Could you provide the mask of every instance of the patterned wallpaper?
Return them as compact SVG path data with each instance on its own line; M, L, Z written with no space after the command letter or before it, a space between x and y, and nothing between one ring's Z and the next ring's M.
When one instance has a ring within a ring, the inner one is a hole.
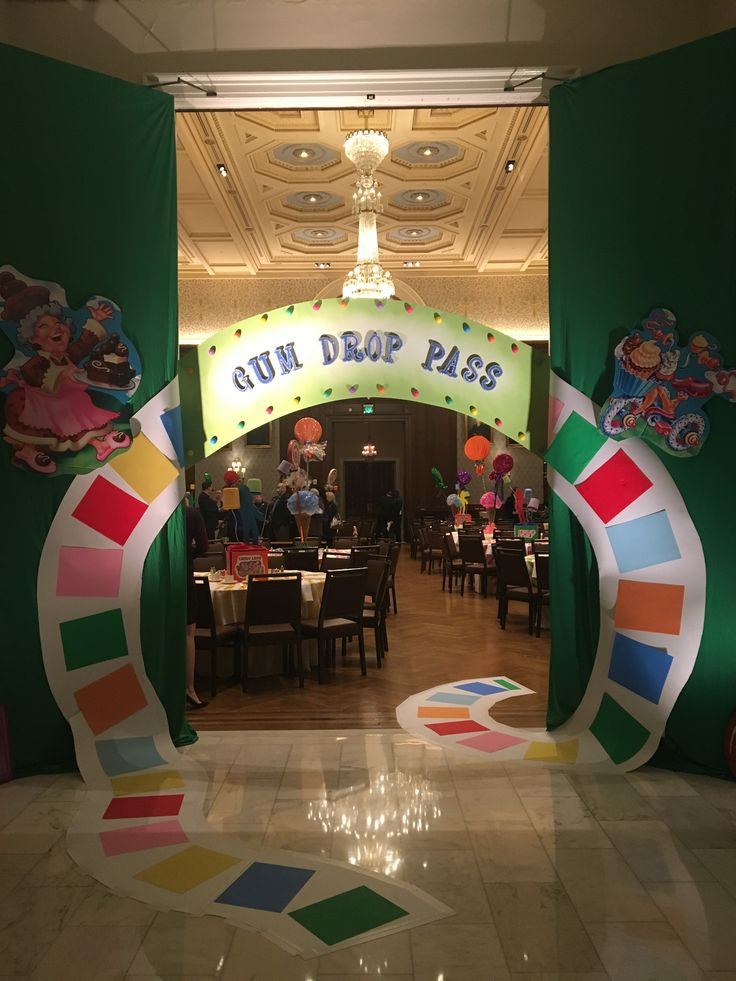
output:
M504 275L506 276L423 278L412 279L410 284L425 304L473 319L523 340L549 337L547 276L527 275ZM325 288L325 278L316 276L311 279L194 279L179 281L179 317L180 339L182 343L192 343L206 338L217 331L247 317L278 307L312 299Z

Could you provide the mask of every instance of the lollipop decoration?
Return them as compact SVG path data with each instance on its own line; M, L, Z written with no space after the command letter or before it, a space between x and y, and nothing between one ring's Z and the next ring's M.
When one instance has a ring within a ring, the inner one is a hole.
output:
M464 445L464 454L470 461L475 463L475 473L480 476L484 474L485 468L484 461L490 452L491 446L490 442L486 437L479 435L475 435L468 438Z
M326 452L327 441L319 442L322 431L322 425L312 417L304 417L296 422L294 428L295 439L289 442L289 452L297 457L294 466L299 466L299 460L303 459L307 465L307 471L311 460L324 460Z

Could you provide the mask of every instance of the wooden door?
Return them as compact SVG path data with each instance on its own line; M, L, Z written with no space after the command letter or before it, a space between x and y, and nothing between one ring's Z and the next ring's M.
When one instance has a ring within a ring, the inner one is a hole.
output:
M360 461L344 461L344 486L346 518L375 517L379 502L389 490L396 488L396 462L392 460L362 460Z

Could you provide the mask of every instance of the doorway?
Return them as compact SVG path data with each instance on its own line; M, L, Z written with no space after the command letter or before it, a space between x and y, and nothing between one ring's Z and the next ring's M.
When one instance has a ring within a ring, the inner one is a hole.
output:
M397 487L396 480L397 460L347 460L343 462L344 472L345 506L347 519L368 517L375 518L379 502L387 492Z

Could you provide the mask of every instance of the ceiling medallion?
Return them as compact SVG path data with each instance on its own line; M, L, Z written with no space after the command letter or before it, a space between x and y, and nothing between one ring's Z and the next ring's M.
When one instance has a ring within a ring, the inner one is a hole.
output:
M357 263L343 284L343 298L359 297L378 299L388 299L394 295L394 286L391 274L381 267L379 257L376 215L383 210L379 185L373 173L389 152L389 143L385 133L375 130L364 129L350 133L344 144L345 155L355 166L359 176L355 184L356 190L353 196L353 213L359 216Z

